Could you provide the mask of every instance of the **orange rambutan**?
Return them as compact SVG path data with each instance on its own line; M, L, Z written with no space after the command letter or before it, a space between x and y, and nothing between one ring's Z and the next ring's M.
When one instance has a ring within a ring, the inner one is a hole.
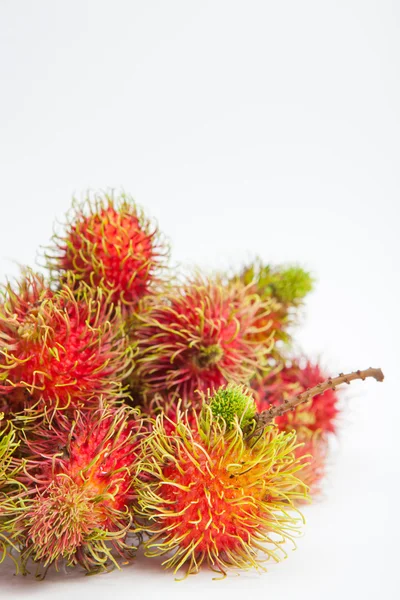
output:
M165 265L165 259L168 255L168 249L161 237L156 226L151 223L129 195L123 193L117 196L112 193L89 194L83 203L74 202L65 234L54 236L54 245L46 256L53 279L61 280L68 271L73 273L77 284L84 282L92 288L100 287L111 302L122 307L134 307L143 296L153 292L156 288Z
M294 455L296 444L295 433L280 432L273 426L268 427L255 439L248 441L240 424L241 417L237 415L230 425L212 412L211 404L205 403L195 423L191 426L183 412L178 416L176 426L171 428L165 415L158 415L152 432L142 444L141 472L148 476L147 484L138 486L138 514L144 519L140 529L150 535L144 546L146 556L168 556L163 563L164 567L174 569L175 574L181 567L186 568L186 575L197 572L204 563L223 576L229 568L261 567L259 552L263 553L265 559L279 560L287 555L286 542L294 544L303 516L294 508L293 501L306 496L306 489L297 477L297 472L303 467Z
M213 391L228 382L247 383L264 362L274 340L268 326L261 329L256 325L261 313L267 315L270 309L269 302L264 302L256 295L250 295L242 284L224 286L219 279L208 279L197 277L171 290L147 305L146 310L136 315L136 322L132 332L133 339L137 345L136 367L133 373L134 387L141 387L143 400L148 401L154 394L173 395L185 402L194 400L196 391ZM257 335L263 332L261 342Z
M27 490L22 498L18 516L14 523L14 533L21 542L21 560L24 571L29 559L39 563L39 569L46 569L52 564L57 568L64 559L69 566L80 565L89 572L108 569L132 558L136 546L126 540L133 527L136 496L135 485L138 455L137 451L140 440L147 430L138 410L125 407L113 408L103 406L96 411L75 413L73 421L64 413L55 413L51 429L41 422L31 433L25 443L24 474L21 479Z
M101 290L93 291L82 285L78 295L66 284L54 293L45 288L40 289L41 277L27 272L15 291L9 283L3 293L3 303L0 309L0 393L6 400L9 409L15 411L21 409L21 398L27 407L35 405L44 410L97 406L97 398L99 394L114 399L122 394L122 379L128 375L132 367L132 351L123 332L122 321L114 307L104 302ZM29 395L23 398L22 389Z

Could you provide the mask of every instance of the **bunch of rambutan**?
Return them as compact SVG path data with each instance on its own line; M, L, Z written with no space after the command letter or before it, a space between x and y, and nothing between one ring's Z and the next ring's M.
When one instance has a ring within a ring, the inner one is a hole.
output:
M39 274L26 266L17 281L3 283L0 304L0 562L9 556L19 572L43 577L49 568L78 567L91 574L130 563L141 543L146 557L164 556L163 565L184 576L197 572L203 564L223 577L229 569L263 568L266 560L279 561L295 543L304 521L298 505L319 492L329 448L329 438L335 433L340 409L337 385L368 377L383 380L380 369L367 369L330 379L317 363L292 354L290 344L306 294L313 288L311 275L298 266L274 266L257 261L232 275L195 273L183 279L168 264L169 249L158 229L127 194L89 193L82 203L74 202L69 219L46 252L45 272Z

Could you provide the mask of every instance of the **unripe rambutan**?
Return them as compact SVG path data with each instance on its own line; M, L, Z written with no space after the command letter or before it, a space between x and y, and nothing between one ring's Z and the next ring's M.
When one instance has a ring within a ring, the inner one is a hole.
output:
M249 390L247 390L242 386L232 384L228 384L227 386L219 388L208 400L214 418L222 420L225 424L227 429L230 429L238 419L241 427L245 429L255 417L256 411L256 405L254 399Z
M186 574L196 573L204 562L212 569L224 575L227 568L260 567L258 552L265 553L267 559L279 560L287 554L284 546L287 541L293 542L303 517L294 509L293 501L307 494L298 490L300 482L296 475L301 466L294 456L296 434L280 432L271 425L255 440L248 444L237 417L229 430L221 420L213 415L210 405L205 404L195 426L190 427L184 415L180 415L174 432L169 434L165 425L166 417L161 414L157 419L152 433L143 443L141 469L149 478L145 485L138 486L140 514L145 520L141 528L151 536L145 543L145 555L150 556L171 555L162 563L165 567L174 569L175 574L181 567L186 567Z
M132 368L132 351L123 333L122 322L118 311L104 301L100 290L93 291L83 285L77 295L65 283L59 291L51 292L47 289L37 294L39 277L29 273L22 281L15 292L9 284L5 289L3 305L0 309L0 394L6 397L9 408L15 399L15 411L20 409L21 389L28 392L27 406L38 405L38 409L47 410L97 406L97 396L102 395L112 399L121 395L122 386L121 382L129 373Z
M303 393L309 388L322 384L327 378L322 372L320 366L309 361L304 362L295 360L287 363L282 369L271 374L267 374L264 378L255 378L252 382L258 410L262 411L268 409L272 406L279 406L292 396ZM334 390L330 389L323 394L316 395L307 402L299 405L292 411L286 412L282 415L275 418L276 425L282 430L288 431L294 429L300 433L304 430L306 435L316 432L326 433L335 431L335 420L339 411L338 406L338 395Z
M261 313L267 315L269 311L269 302L263 303L258 296L249 294L247 289L242 284L223 286L219 279L203 279L198 277L173 290L148 305L146 310L139 314L132 335L138 346L138 353L133 377L135 386L141 386L144 400L149 400L157 392L166 395L174 395L186 402L195 400L195 391L212 392L228 382L247 383L264 361L273 343L273 332L263 332L263 340L259 341L256 334L262 334L256 322Z
M53 278L62 279L65 273L73 272L77 283L84 282L93 288L100 287L111 301L122 306L135 306L140 298L152 292L157 287L168 250L158 231L156 226L152 224L129 196L123 193L115 197L113 193L96 194L89 194L83 203L74 202L69 222L63 235L54 235L54 246L47 255L48 263Z
M19 515L14 524L16 533L24 542L21 550L22 564L25 570L28 559L32 559L44 569L53 564L57 568L63 559L69 566L80 565L89 572L104 570L132 558L135 547L127 542L127 536L133 527L134 518L133 507L136 497L135 485L138 443L147 430L138 411L124 407L117 408L102 408L96 411L75 414L75 421L70 421L64 413L57 413L52 422L52 430L41 423L26 442L25 451L28 455L22 479L28 490Z
M295 312L303 302L305 295L311 291L313 283L311 275L298 266L276 267L262 264L261 260L257 260L245 268L233 281L242 281L253 293L257 293L263 300L270 299L273 307L268 317L272 322L272 326L275 331L275 337L286 342L290 340L288 329L295 319ZM264 323L265 318L260 314L260 326Z

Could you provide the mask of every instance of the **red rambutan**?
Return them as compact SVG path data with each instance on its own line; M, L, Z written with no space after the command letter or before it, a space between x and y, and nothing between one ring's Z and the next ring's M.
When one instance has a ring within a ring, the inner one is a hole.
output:
M129 196L123 193L116 197L111 193L89 195L82 204L74 202L70 223L63 235L54 237L54 246L46 257L53 278L62 278L65 273L72 272L78 285L81 281L94 288L100 287L110 301L122 306L135 306L140 298L152 292L156 288L168 251L156 227L152 224Z
M267 427L255 441L247 442L238 418L228 428L220 418L214 416L210 405L205 404L194 426L189 425L184 415L180 414L172 433L164 414L157 417L153 431L142 445L143 458L140 467L149 478L145 485L138 485L139 513L145 520L141 528L151 536L145 543L145 555L150 556L171 555L162 563L165 567L174 569L175 574L181 567L186 567L186 574L196 573L203 562L223 576L228 568L260 567L259 550L269 559L277 561L286 556L285 542L293 542L303 518L294 508L293 501L306 495L306 491L299 492L300 480L295 476L302 467L294 455L296 441L294 433L279 432L275 427Z
M94 572L118 565L119 560L125 561L132 558L135 546L127 542L127 535L133 529L134 515L133 508L136 498L135 484L138 443L147 430L138 410L125 407L115 409L102 407L96 411L75 413L75 420L71 422L64 413L54 415L51 429L42 424L36 427L26 442L24 475L21 479L28 490L22 500L18 518L14 522L15 535L22 540L21 558L24 571L28 560L32 559L45 569L53 563L57 569L63 559L71 566L79 564L89 572Z
M28 405L32 406L38 403L43 410L60 408L97 406L97 395L115 398L121 395L122 386L121 380L128 375L132 367L132 351L123 333L122 322L118 313L113 306L105 303L100 290L94 291L82 286L78 295L66 285L56 292L51 292L46 288L38 293L41 278L29 272L15 292L9 284L5 290L3 304L0 309L0 392L7 400L8 408L15 401L15 410L20 409L21 389L29 393Z
M174 395L185 402L194 400L196 391L213 391L228 382L247 383L264 362L273 342L273 332L265 331L261 342L256 335L261 333L256 322L261 312L268 316L269 302L263 303L257 295L250 295L245 287L239 284L225 287L218 279L213 280L197 277L148 304L145 311L138 314L132 336L138 348L136 367L133 373L134 386L141 386L145 401L158 392L167 395Z

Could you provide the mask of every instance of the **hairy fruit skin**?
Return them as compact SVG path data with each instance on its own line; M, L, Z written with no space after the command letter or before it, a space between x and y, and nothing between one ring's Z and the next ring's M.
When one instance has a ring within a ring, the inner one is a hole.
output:
M59 409L96 407L98 394L112 399L122 395L121 380L128 375L133 366L132 351L124 334L120 317L114 307L104 302L101 291L94 292L82 286L78 296L67 284L55 292L43 291L35 302L27 303L25 289L35 285L36 275L30 274L28 280L23 279L16 293L10 286L6 288L3 305L0 310L0 360L2 368L0 374L0 395L6 398L10 411L15 400L14 412L21 408L21 403L44 411ZM21 390L28 394L23 400Z
M121 407L117 409L102 408L94 412L75 413L76 420L71 422L64 413L55 415L51 430L43 424L37 427L26 442L26 466L21 480L27 488L27 496L15 526L19 537L23 539L22 564L24 568L29 559L33 559L43 570L53 564L58 568L60 561L64 559L68 565L80 565L89 572L107 569L132 558L135 547L126 541L127 534L133 527L136 497L135 484L137 468L137 451L140 439L148 432L137 410Z
M148 305L146 310L137 315L137 321L131 335L137 344L138 351L133 379L136 385L141 386L144 401L150 400L154 394L174 395L184 402L193 401L197 392L212 392L228 382L247 383L264 362L274 342L273 333L268 326L261 330L256 326L260 312L268 316L270 303L263 303L257 295L250 295L242 285L224 287L219 280L203 279L199 277L172 290ZM262 334L262 341L256 338Z
M284 544L288 541L293 543L302 517L293 507L293 500L306 496L306 491L299 492L300 482L296 475L303 466L294 458L295 434L279 432L273 427L268 427L254 444L247 443L238 419L228 432L219 419L215 419L209 406L204 404L201 417L191 427L183 414L178 417L176 428L170 434L165 425L166 417L160 415L157 419L152 433L143 443L141 469L148 477L147 485L139 486L139 513L145 520L141 528L151 536L145 543L145 555L150 556L172 555L163 562L164 567L174 569L175 574L181 567L186 568L186 575L198 572L202 563L207 563L211 569L223 575L231 568L260 567L258 552L263 552L267 558L277 561L286 554Z
M89 195L83 203L74 203L70 222L63 236L55 236L54 247L47 257L49 267L54 277L59 278L69 272L73 273L77 283L82 282L93 288L100 287L111 302L122 307L134 307L142 297L152 292L157 285L161 271L164 269L164 258L168 255L168 251L157 230L129 196L123 193L116 197L111 193Z

